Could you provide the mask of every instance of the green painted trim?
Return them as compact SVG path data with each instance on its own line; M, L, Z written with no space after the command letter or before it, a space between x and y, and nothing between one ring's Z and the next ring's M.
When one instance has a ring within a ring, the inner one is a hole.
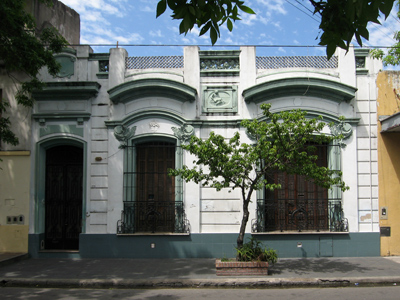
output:
M301 96L316 97L330 100L338 102L349 101L354 98L357 88L337 82L329 80L317 78L296 77L292 78L287 78L270 81L259 84L244 90L242 94L246 102L253 102L257 104L265 101L282 97L293 96Z
M326 72L316 71L295 70L291 70L289 71L279 71L271 73L263 73L257 76L256 79L260 79L266 77L275 76L284 74L288 74L292 75L296 73L307 74L307 76L314 75L318 76L323 75L324 75L339 79L340 78L338 73L335 72L334 74ZM263 69L268 71L271 69Z
M147 119L157 118L169 120L181 125L189 122L181 116L173 112L164 110L154 110L148 111L146 110L129 115L121 120L105 121L105 125L108 127L112 127L121 125L129 127L132 124L139 121Z
M150 74L158 74L162 73L162 74L178 76L184 78L184 75L183 77L182 73L168 71L164 71L164 69L162 72L158 71L148 71L137 73L137 72L130 74L126 75L125 78L129 78L132 77L145 75ZM134 72L133 70L132 72Z
M77 50L72 48L63 48L61 52L56 54L56 55L62 53L66 53L71 54L76 56L77 52Z
M357 49L354 49L354 52L355 56L363 56L367 57L369 55L370 51L370 49L366 49L362 48L363 49L359 48L355 48Z
M126 103L130 101L145 97L155 96L171 98L183 102L188 101L192 102L196 99L197 93L196 89L184 83L161 78L146 78L144 79L139 79L121 84L109 90L108 91L110 98L115 104L120 103Z
M192 120L186 119L179 115L175 113L169 111L161 110L154 110L152 111L146 111L138 112L128 116L121 120L105 121L105 125L108 127L122 126L126 126L128 127L136 122L147 119L151 119L156 118L165 119L176 123L181 125L186 124L191 125L197 128L203 127L232 128L240 128L240 125L243 119L229 120ZM339 116L336 116L323 113L319 111L306 111L308 112L307 116L311 118L311 117L315 117L322 116L324 122L335 122L335 123L339 121ZM355 125L359 123L360 118L353 118L349 119L345 119L345 122ZM262 116L259 120L266 120Z
M108 60L109 60L110 54L111 53L90 53L89 56L89 61Z
M205 58L209 59L214 58L218 59L225 58L237 58L240 56L241 50L199 50L199 57L201 58Z
M39 132L39 136L41 137L57 133L63 133L77 135L83 137L84 137L84 131L83 127L78 127L75 125L69 125L59 124L57 125L48 125L44 127L40 127Z
M369 71L368 69L356 69L356 75L368 75Z
M37 90L33 92L33 96L36 101L51 100L88 100L93 97L97 95L100 89L101 85L97 82L93 82L89 81L81 82L68 81L66 82L47 82L45 87L41 90Z
M238 85L224 86L217 86L205 85L201 87L202 91L202 113L237 113L238 109ZM217 95L220 101L219 104L214 101L213 95Z
M306 113L307 111L306 117L309 118L316 118L322 116L322 121L329 123L332 122L337 123L341 120L339 120L340 115L334 115L319 111L315 110L307 110ZM356 125L360 122L360 118L348 118L350 119L345 119L344 122L349 123L352 125ZM258 120L263 121L267 121L266 117L265 116L261 116ZM283 111L287 111L287 109L280 109L272 112L275 113Z
M75 113L77 112L70 113L59 112L55 113L36 113L31 116L36 120L41 119L76 119L83 118L81 119L86 120L90 119L91 113Z
M96 74L96 77L99 79L108 79L109 77L109 73L107 72L100 72Z
M83 149L83 173L82 218L82 233L85 233L86 229L86 214L87 192L87 178L88 174L87 165L88 161L87 152L87 145L86 141L73 137L59 136L44 139L38 142L35 147L36 153L35 152L34 171L35 169L34 178L34 205L33 203L34 211L34 233L39 234L44 233L45 219L45 207L44 203L45 187L45 178L46 150L55 146L68 145L75 146Z

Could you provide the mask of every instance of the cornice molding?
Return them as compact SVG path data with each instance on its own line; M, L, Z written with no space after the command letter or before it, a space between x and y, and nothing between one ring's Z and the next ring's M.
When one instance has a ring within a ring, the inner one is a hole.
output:
M188 101L193 102L195 101L197 94L197 90L187 84L171 80L160 78L146 78L144 79L139 79L127 82L114 87L108 91L111 101L116 104L120 103L124 103L144 97L154 96L165 97L184 102Z
M287 78L264 82L244 90L242 94L246 102L253 102L257 104L272 99L290 96L304 96L322 98L338 102L349 101L354 98L357 88L338 82L318 78L297 77L293 78Z
M90 81L80 82L67 81L65 82L47 82L45 87L41 90L37 90L33 92L33 96L36 101L55 100L88 100L93 97L97 95L100 89L101 85L96 82L88 82Z

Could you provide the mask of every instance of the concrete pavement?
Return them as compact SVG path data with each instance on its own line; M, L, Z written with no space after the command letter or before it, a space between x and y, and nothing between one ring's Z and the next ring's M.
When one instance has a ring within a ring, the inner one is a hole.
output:
M215 276L215 259L204 258L188 259L57 259L26 259L7 264L1 264L2 255L0 253L0 286L19 286L85 288L156 288L167 287L171 288L182 287L295 287L379 285L395 285L400 284L400 257L316 258L303 258L279 259L278 263L271 267L268 276L256 277L237 277Z

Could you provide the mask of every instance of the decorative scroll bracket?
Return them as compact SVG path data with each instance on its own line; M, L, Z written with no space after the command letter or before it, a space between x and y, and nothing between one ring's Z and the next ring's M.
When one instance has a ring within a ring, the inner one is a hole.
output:
M173 133L174 131L174 136L178 138L181 142L188 142L193 134L194 134L194 127L190 125L186 124L185 124L178 128L176 127L172 127Z
M351 136L353 131L352 128L351 124L340 121L340 122L331 126L329 126L330 128L331 134L335 136L341 135L341 138L338 139L338 144L341 148L345 148L346 146L346 144L342 141L346 139L347 139Z
M129 139L130 139L135 135L136 127L137 126L134 126L131 128L130 129L122 125L119 125L114 128L114 135L117 140L120 141L121 145L119 147L120 149L125 148L128 144Z

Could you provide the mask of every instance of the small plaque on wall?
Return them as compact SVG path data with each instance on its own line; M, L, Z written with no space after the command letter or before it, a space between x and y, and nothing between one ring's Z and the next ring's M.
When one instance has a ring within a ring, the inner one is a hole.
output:
M390 237L391 235L391 227L380 227L380 235L384 237Z
M238 102L237 98L237 86L219 87L221 86L208 86L203 88L203 98L202 113L237 113L237 103Z

